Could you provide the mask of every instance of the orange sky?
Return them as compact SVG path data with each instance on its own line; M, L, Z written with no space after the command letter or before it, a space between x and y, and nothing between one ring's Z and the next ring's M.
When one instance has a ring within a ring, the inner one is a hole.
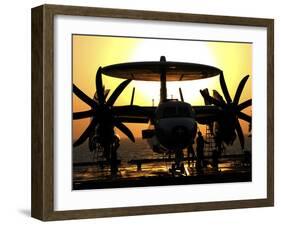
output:
M240 81L245 75L249 74L250 76L241 97L240 102L251 98L252 94L251 80L252 72L252 45L244 43L207 42L199 41L146 39L115 37L73 35L73 83L91 97L95 94L95 75L99 66L106 66L112 64L139 61L158 61L162 55L166 56L166 61L173 61L190 62L210 65L220 68L224 73L225 78L231 97L234 97L238 85ZM167 89L168 97L179 98L178 87L182 88L185 101L195 105L203 105L204 101L198 89L209 88L209 92L215 89L222 94L219 84L219 76L202 80L178 82L171 82L167 83ZM159 100L159 91L160 87L159 82L132 81L116 101L115 105L129 105L133 87L136 88L134 104L144 106L151 106L153 98L157 104ZM73 121L73 140L77 139L87 126L90 120L87 119ZM110 95L113 91L123 80L106 76L103 76L103 82L106 88L111 90ZM73 112L83 111L90 108L73 94ZM148 127L144 124L127 124L137 138L141 136L141 130ZM244 133L248 132L248 123L241 121ZM244 111L251 115L251 106ZM123 137L121 132L117 131L117 133Z

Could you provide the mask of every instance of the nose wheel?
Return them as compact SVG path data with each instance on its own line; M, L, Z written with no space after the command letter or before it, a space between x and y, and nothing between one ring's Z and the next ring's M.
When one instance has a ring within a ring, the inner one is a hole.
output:
M175 151L175 163L172 164L170 171L173 174L171 175L175 177L182 176L187 176L188 174L188 173L184 165L184 159L183 150L181 149Z
M179 167L176 166L176 164L172 164L172 168L170 169L170 173L171 172L173 177L186 176L188 175L185 168L184 163L181 163Z

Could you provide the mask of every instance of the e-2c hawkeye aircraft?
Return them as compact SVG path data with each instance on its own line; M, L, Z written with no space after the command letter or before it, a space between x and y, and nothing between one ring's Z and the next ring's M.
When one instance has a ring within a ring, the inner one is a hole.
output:
M96 92L93 98L91 98L73 84L73 93L84 102L89 105L90 109L86 111L73 113L73 119L76 120L86 118L90 118L91 120L88 126L78 139L74 142L74 146L82 145L87 139L90 151L94 151L98 148L102 149L105 157L111 166L111 173L116 174L118 170L117 155L117 150L119 146L119 136L115 132L115 127L125 134L132 142L135 142L134 134L122 123L148 123L148 128L142 131L143 138L147 140L153 151L160 153L164 153L175 154L175 160L182 151L182 150L193 144L197 130L197 123L209 125L214 135L217 145L226 144L231 146L238 135L242 150L244 147L244 137L238 118L251 124L251 116L244 114L242 110L252 105L252 99L239 103L240 97L249 75L245 76L240 82L233 99L230 96L224 78L223 71L215 67L200 64L179 62L167 62L165 57L161 56L160 61L124 63L99 68L96 74ZM224 98L214 89L213 96L210 96L208 89L200 90L205 102L205 106L193 106L184 100L181 88L179 88L180 100L167 98L167 94L166 81L182 81L202 79L219 75L220 83ZM161 85L160 92L160 101L158 106L140 106L134 105L134 101L135 87L133 90L130 105L120 106L114 106L115 101L130 82L132 80L159 81ZM104 88L102 80L102 74L125 79L113 92L108 98L109 90ZM178 167L181 162L175 162Z

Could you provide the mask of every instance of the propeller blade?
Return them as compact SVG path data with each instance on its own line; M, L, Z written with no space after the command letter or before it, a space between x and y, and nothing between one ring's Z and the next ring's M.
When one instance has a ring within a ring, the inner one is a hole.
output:
M75 147L80 145L85 142L91 133L92 131L95 127L97 123L95 122L97 121L92 120L88 127L87 128L78 139L74 142L73 146Z
M242 149L244 149L244 137L242 129L238 120L237 119L235 127L236 129L237 134L239 138L240 144Z
M252 123L249 123L248 133L249 132L253 131L252 130Z
M215 90L213 90L213 97L217 100L224 104L226 104L225 101L221 95Z
M248 75L244 77L240 82L237 88L233 102L235 105L238 105L240 98L242 92L247 81L249 77L249 75Z
M73 90L74 94L78 97L84 102L86 103L93 108L96 108L97 107L97 103L95 102L82 91L75 85L73 83Z
M247 115L246 114L242 112L238 112L237 115L239 118L250 123L251 123L251 121L252 117Z
M207 93L203 90L200 90L200 92L203 97L205 101L205 103L208 103L213 104L217 106L223 107L224 105L224 104L212 97Z
M109 106L113 106L113 105L119 96L126 87L131 81L132 80L128 79L124 81L117 87L109 98L107 102L108 107Z
M96 78L96 91L99 102L99 104L103 105L105 101L104 90L102 83L102 69L100 66L98 70L97 69Z
M121 122L116 120L115 122L115 126L122 132L133 142L135 142L135 140L134 136L130 130L129 130L127 126L126 126L122 123Z
M110 91L110 89L104 89L104 88L103 86L104 92L104 98L106 99ZM98 99L97 91L96 93L95 91L94 98L93 99L97 102L99 102Z
M87 110L89 111L75 112L73 114L73 120L81 119L91 117L93 117L94 111L95 110Z
M181 88L179 88L180 98L183 103L184 101L184 100Z
M221 88L223 92L225 99L227 103L231 103L232 101L232 100L228 91L224 77L223 72L221 72L220 75L219 80L220 78L220 82Z
M240 111L252 105L252 99L250 99L238 105L238 110Z

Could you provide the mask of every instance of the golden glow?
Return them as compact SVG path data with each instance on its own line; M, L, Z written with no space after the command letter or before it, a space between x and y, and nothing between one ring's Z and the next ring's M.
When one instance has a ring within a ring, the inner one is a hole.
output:
M166 61L173 61L190 62L211 65L219 68L224 71L225 79L233 98L237 87L244 75L248 74L252 75L252 51L251 44L194 41L128 38L113 37L73 35L73 83L91 97L95 94L95 74L99 66L105 66L118 63L141 61L158 61L162 55L166 56ZM200 80L180 82L167 82L167 88L168 98L179 98L179 87L181 87L185 101L195 105L204 105L204 101L199 92L200 89L209 88L210 91L216 89L222 94L219 84L219 79L217 75L216 77ZM115 105L129 105L133 86L136 88L134 104L142 106L152 106L152 99L157 106L159 99L159 94L160 86L159 82L136 81L132 81L116 101ZM73 121L73 140L77 139L89 123L89 119ZM103 83L107 89L111 90L110 95L113 91L123 80L106 76L103 76ZM89 109L90 108L73 94L73 111L76 112ZM147 127L147 125L139 124L127 124L137 138L141 136L141 130ZM241 97L241 102L251 97L251 78L250 78ZM247 124L243 123L244 132L246 132ZM248 108L248 113L252 108ZM122 133L118 132L122 137Z

